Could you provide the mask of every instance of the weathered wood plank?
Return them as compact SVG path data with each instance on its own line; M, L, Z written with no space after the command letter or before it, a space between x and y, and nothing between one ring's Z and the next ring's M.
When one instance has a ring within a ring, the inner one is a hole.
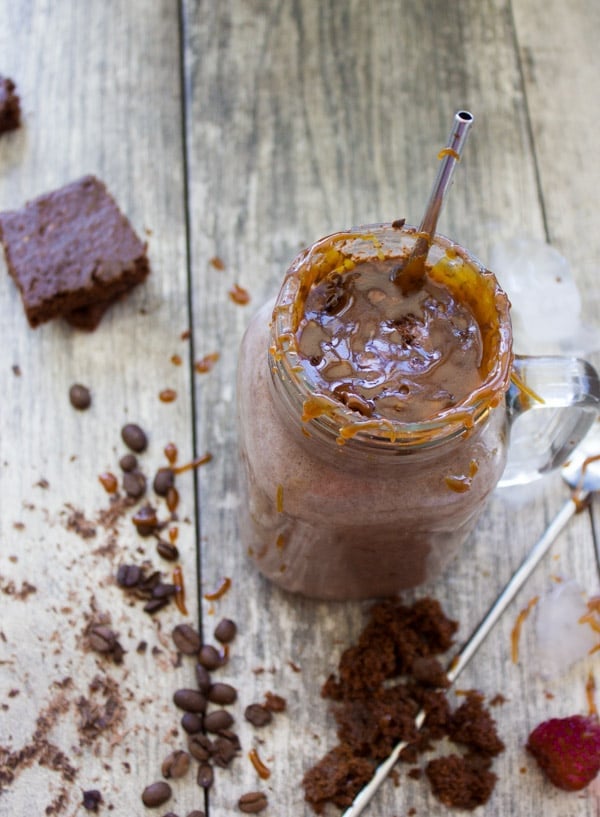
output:
M153 539L138 538L128 515L111 531L98 524L96 537L87 540L67 529L68 503L92 520L109 502L97 476L107 470L119 473L117 461L124 449L119 430L126 421L139 422L150 434L150 448L140 459L149 478L164 460L163 447L170 440L179 447L181 463L193 455L188 345L179 338L188 325L178 10L169 0L149 4L31 0L24 3L0 3L0 70L16 80L24 111L24 129L0 140L0 208L14 208L36 195L91 172L103 178L140 234L147 236L153 271L148 283L110 311L94 334L76 333L60 323L29 330L16 290L0 261L1 424L0 445L1 704L0 745L13 752L32 745L37 717L45 711L52 723L41 732L77 770L76 777L50 769L52 750L44 762L37 746L29 769L18 766L14 782L0 797L0 813L81 813L82 789L98 789L115 815L141 813L141 789L160 776L160 763L170 747L184 745L171 697L176 687L193 685L193 668L186 662L177 670L168 631L182 617L172 604L153 620L141 610L142 603L128 604L113 578L119 563L146 559L170 577L173 566L157 557ZM179 544L187 588L190 620L196 617L194 505L193 477L189 474L179 479L181 516ZM110 615L126 654L120 667L82 648L82 633L96 604L98 611ZM82 740L80 700L105 708L110 698L103 685L115 682L125 718L89 743ZM90 385L94 403L88 412L76 413L68 403L68 388L76 380ZM195 783L175 786L177 811L203 806L203 793ZM172 404L161 403L157 393L166 386L176 389L180 397ZM13 581L18 591L25 580L37 588L23 601L10 592ZM184 361L178 368L170 360L176 352ZM148 642L145 653L135 654L140 641ZM98 691L89 687L95 677L102 679Z
M234 3L187 3L185 20L193 277L198 287L193 294L194 326L203 344L198 353L220 351L220 361L210 374L196 381L200 447L214 453L214 467L201 475L203 588L212 589L224 575L232 577L232 588L215 610L237 619L241 630L230 669L224 671L239 687L243 704L260 698L270 688L288 697L289 713L258 735L241 722L245 751L260 738L260 751L274 773L263 785L245 757L211 795L211 814L229 813L241 791L265 787L276 810L306 815L299 784L304 770L335 741L333 725L318 691L341 649L355 637L361 625L361 605L316 603L287 596L264 583L244 558L243 533L236 525L235 395L233 385L237 346L252 310L277 289L284 270L298 248L327 233L353 224L404 216L418 222L435 170L435 160L455 108L468 107L478 118L440 227L486 259L495 241L521 234L544 239L542 196L536 169L515 27L509 3L378 3L320 4ZM529 726L552 710L543 697L544 683L532 679L532 666L509 664L510 635L518 609L531 594L545 586L556 562L549 558L459 684L505 694L510 702L498 710L501 731L509 748L498 764L500 783L486 814L533 813L541 796L548 813L591 814L591 801L555 796L541 782L522 749ZM505 494L495 496L463 558L452 565L441 581L421 591L434 593L462 623L461 638L468 634L566 494L558 477L532 489L527 504ZM402 782L400 789L387 785L370 809L374 813L404 812L413 807L436 815L442 809L421 786ZM581 516L554 550L563 565L568 543L590 541L589 523ZM229 302L226 291L235 281L250 290L253 305L244 309ZM563 706L581 706L580 688L567 680ZM217 255L226 267L218 272L208 262ZM257 666L274 668L273 674L252 672ZM558 67L547 65L548 83ZM301 674L290 671L290 661L302 668Z

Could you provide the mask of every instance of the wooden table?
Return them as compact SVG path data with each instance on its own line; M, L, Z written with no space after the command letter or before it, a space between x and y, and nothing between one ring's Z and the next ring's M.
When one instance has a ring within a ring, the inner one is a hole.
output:
M169 631L182 620L199 624L208 643L221 616L235 619L240 629L219 679L236 684L240 699L232 708L244 750L228 770L219 770L208 798L211 817L235 813L239 795L259 788L269 793L268 815L309 815L300 785L303 772L335 742L335 729L319 687L363 625L365 605L319 603L285 595L265 582L247 560L236 520L238 501L234 375L239 341L253 311L277 289L285 268L301 246L342 227L404 216L418 222L454 110L467 107L477 120L439 228L486 260L495 241L521 235L548 240L569 259L584 296L584 319L598 325L600 233L597 227L600 109L596 88L600 65L600 6L592 0L500 0L335 2L107 0L1 0L0 71L17 81L25 125L0 141L0 209L17 208L27 200L91 171L103 179L148 245L153 270L148 282L112 309L94 334L77 333L58 321L30 330L15 288L0 260L0 757L19 757L13 780L0 795L0 815L83 814L82 790L98 789L104 798L99 813L122 817L145 813L139 794L157 778L167 751L186 745L171 694L194 683L193 660L177 658ZM600 814L600 801L589 793L565 794L546 784L523 747L529 730L544 718L587 711L585 687L594 660L583 661L557 680L541 681L532 660L532 629L524 626L518 664L510 661L510 635L518 612L558 574L579 580L590 594L599 587L593 548L593 512L576 517L461 679L460 686L505 695L506 703L494 710L507 749L495 765L500 781L482 814L581 817ZM120 563L146 561L169 578L174 566L158 557L152 540L139 538L127 514L112 525L98 515L110 502L97 476L118 469L121 426L137 421L151 437L141 463L148 476L165 463L164 446L173 442L181 464L210 451L211 463L179 476L178 540L188 615L172 604L152 617L125 596L113 578ZM544 480L523 505L497 491L464 552L437 582L414 594L434 594L460 623L459 639L466 637L568 493L558 476ZM422 781L409 780L402 769L399 786L388 781L367 811L370 815L446 814ZM121 665L85 649L85 627L105 614L127 652ZM285 696L288 709L260 732L244 721L243 708L269 691ZM173 783L174 798L161 809L183 815L206 804L192 771ZM91 410L76 413L67 395L73 382L87 383L94 393ZM272 774L262 782L247 755L253 746ZM210 373L195 372L195 361L217 350L220 358ZM252 302L240 307L227 294L235 283L248 290ZM73 529L73 512L96 527L94 537ZM112 728L89 727L94 712L114 718ZM205 599L229 576L232 588L216 601ZM178 392L172 404L158 399L164 387Z

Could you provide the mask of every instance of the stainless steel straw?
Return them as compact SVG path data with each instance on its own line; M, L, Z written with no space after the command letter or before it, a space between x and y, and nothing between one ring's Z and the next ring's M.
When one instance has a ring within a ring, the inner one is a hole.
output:
M424 265L435 231L444 200L451 183L455 168L461 157L468 133L473 122L473 116L470 112L462 110L455 113L450 133L445 148L440 152L441 162L418 232L418 238L412 251L405 264L396 268L394 279L402 288L406 292L416 287L420 282L424 273Z

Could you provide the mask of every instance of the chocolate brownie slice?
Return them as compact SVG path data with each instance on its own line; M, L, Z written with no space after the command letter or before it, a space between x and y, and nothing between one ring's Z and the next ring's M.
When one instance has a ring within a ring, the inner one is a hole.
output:
M4 76L0 75L0 134L12 130L17 129L20 125L20 101L18 95L15 93L16 87L12 80Z
M86 176L62 188L41 196L27 204L20 210L0 213L0 241L4 247L9 272L20 291L28 320L32 328L53 318L74 316L71 322L89 328L102 317L103 308L91 309L101 304L106 307L121 295L145 279L149 271L146 245L140 240L102 182L93 176ZM86 319L91 315L97 316L91 321Z

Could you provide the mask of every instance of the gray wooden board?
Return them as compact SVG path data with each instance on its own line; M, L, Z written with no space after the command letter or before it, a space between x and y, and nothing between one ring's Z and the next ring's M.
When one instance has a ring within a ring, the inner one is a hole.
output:
M170 749L186 745L170 695L177 687L194 685L192 661L177 662L168 634L175 622L200 618L207 642L220 616L235 618L240 630L218 679L232 681L240 692L234 712L244 751L228 771L219 770L210 798L210 817L232 814L241 793L263 787L270 799L268 814L307 814L300 783L304 770L335 742L334 724L319 688L362 625L365 605L318 603L286 595L264 582L247 560L236 514L238 503L234 371L241 336L254 310L277 289L287 265L300 248L336 229L398 217L419 221L453 113L464 106L477 118L439 228L487 260L494 242L517 235L551 239L572 262L588 321L598 323L596 270L600 247L594 224L599 168L595 139L600 118L594 84L598 69L599 9L589 0L564 8L555 0L504 0L329 2L176 2L0 0L0 71L16 79L23 99L24 128L0 140L0 209L10 208L90 171L103 178L140 234L147 236L153 272L147 283L110 311L95 334L74 333L59 322L31 331L14 287L0 262L0 701L0 745L15 750L30 744L38 716L54 704L60 712L46 736L78 770L75 780L34 762L0 796L0 814L20 814L54 805L56 813L81 814L81 789L99 788L116 816L142 814L141 789L160 776L161 760ZM458 684L508 699L494 710L507 750L495 764L500 780L485 815L551 815L586 817L600 813L593 797L563 794L545 784L523 748L528 731L542 718L585 710L585 682L596 661L586 660L558 679L544 682L535 676L531 619L523 627L519 665L510 663L510 635L518 611L559 574L598 589L590 516L581 513L570 525ZM176 442L181 463L209 450L214 459L197 473L179 476L181 561L186 581L188 617L171 608L152 619L125 600L112 578L119 562L148 560L168 574L172 570L124 517L112 543L102 525L90 541L66 529L69 503L91 519L109 502L97 475L117 468L121 425L136 420L149 431L152 445L142 461L149 476L164 460L163 445ZM433 593L461 623L458 641L465 638L568 494L557 474L528 490L496 493L464 551L439 580L413 594ZM89 686L95 676L118 681L126 714L120 727L80 749L78 698L100 700ZM401 776L399 786L387 782L368 814L447 813L421 782ZM98 611L109 613L128 653L117 667L82 649L82 636L94 598ZM288 709L260 732L244 721L243 708L271 690L287 698ZM192 772L174 786L175 798L166 806L181 816L204 803ZM95 395L92 410L76 414L67 401L69 384L87 381ZM209 374L194 373L193 361L217 350L221 356ZM272 774L261 782L246 754L254 746ZM251 304L239 307L227 295L234 282L250 291ZM217 601L202 599L228 576L233 586ZM177 390L175 403L162 404L157 393L166 386ZM37 588L22 601L17 595L25 580ZM145 655L135 653L140 640L149 642Z

